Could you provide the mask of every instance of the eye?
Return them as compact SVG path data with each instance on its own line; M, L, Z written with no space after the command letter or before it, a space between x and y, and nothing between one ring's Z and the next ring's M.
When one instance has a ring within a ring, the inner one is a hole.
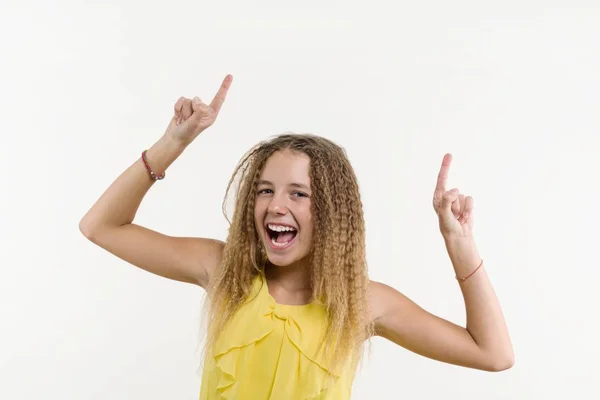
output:
M258 189L258 194L265 194L272 193L272 190L270 189L260 189L259 191Z
M292 193L294 196L299 197L309 197L308 194L307 194L303 192L296 191Z

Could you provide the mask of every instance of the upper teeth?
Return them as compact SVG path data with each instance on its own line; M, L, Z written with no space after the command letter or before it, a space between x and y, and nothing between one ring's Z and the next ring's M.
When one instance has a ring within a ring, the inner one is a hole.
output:
M278 225L268 224L268 228L274 231L280 232L287 231L295 231L295 229L291 227Z

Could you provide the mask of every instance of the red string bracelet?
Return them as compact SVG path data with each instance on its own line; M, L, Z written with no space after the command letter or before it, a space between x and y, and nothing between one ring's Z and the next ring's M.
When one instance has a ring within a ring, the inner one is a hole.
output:
M481 262L477 268L468 275L462 278L458 278L460 277L456 276L457 281L463 282L465 281L479 270L483 264L483 260L482 258Z
M165 176L165 172L158 176L153 172L151 168L146 159L146 156L147 150L144 150L141 157L146 169L150 175L153 180L162 180Z

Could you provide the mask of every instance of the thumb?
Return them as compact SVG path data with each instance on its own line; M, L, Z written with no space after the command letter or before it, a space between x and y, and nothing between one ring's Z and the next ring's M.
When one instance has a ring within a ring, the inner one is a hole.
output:
M196 116L197 117L201 116L206 113L206 108L207 110L208 106L202 102L202 100L198 97L194 97L191 104L192 106L193 113L192 117Z
M459 196L459 192L458 189L452 189L452 190L445 192L442 199L441 209L445 212L451 212L451 208L453 203L457 200Z

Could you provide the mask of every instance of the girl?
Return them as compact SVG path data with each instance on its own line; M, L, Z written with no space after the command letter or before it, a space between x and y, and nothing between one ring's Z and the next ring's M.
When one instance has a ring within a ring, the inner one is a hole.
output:
M465 300L468 324L464 328L430 314L391 287L368 279L365 257L365 234L362 206L355 174L343 150L329 140L313 135L282 135L257 145L240 162L229 183L227 193L237 180L236 206L226 242L204 238L170 237L134 224L134 216L145 194L156 181L165 177L165 171L196 137L215 122L232 81L228 74L209 106L197 98L177 100L174 114L163 136L114 182L80 221L80 230L88 239L129 263L164 277L198 285L208 292L208 332L200 399L348 399L363 345L374 335L382 336L414 352L439 361L489 371L500 371L513 366L513 350L501 310L472 238L473 200L454 189L446 191L446 182L452 155L447 154L443 159L433 198L433 207L439 218L439 227Z

